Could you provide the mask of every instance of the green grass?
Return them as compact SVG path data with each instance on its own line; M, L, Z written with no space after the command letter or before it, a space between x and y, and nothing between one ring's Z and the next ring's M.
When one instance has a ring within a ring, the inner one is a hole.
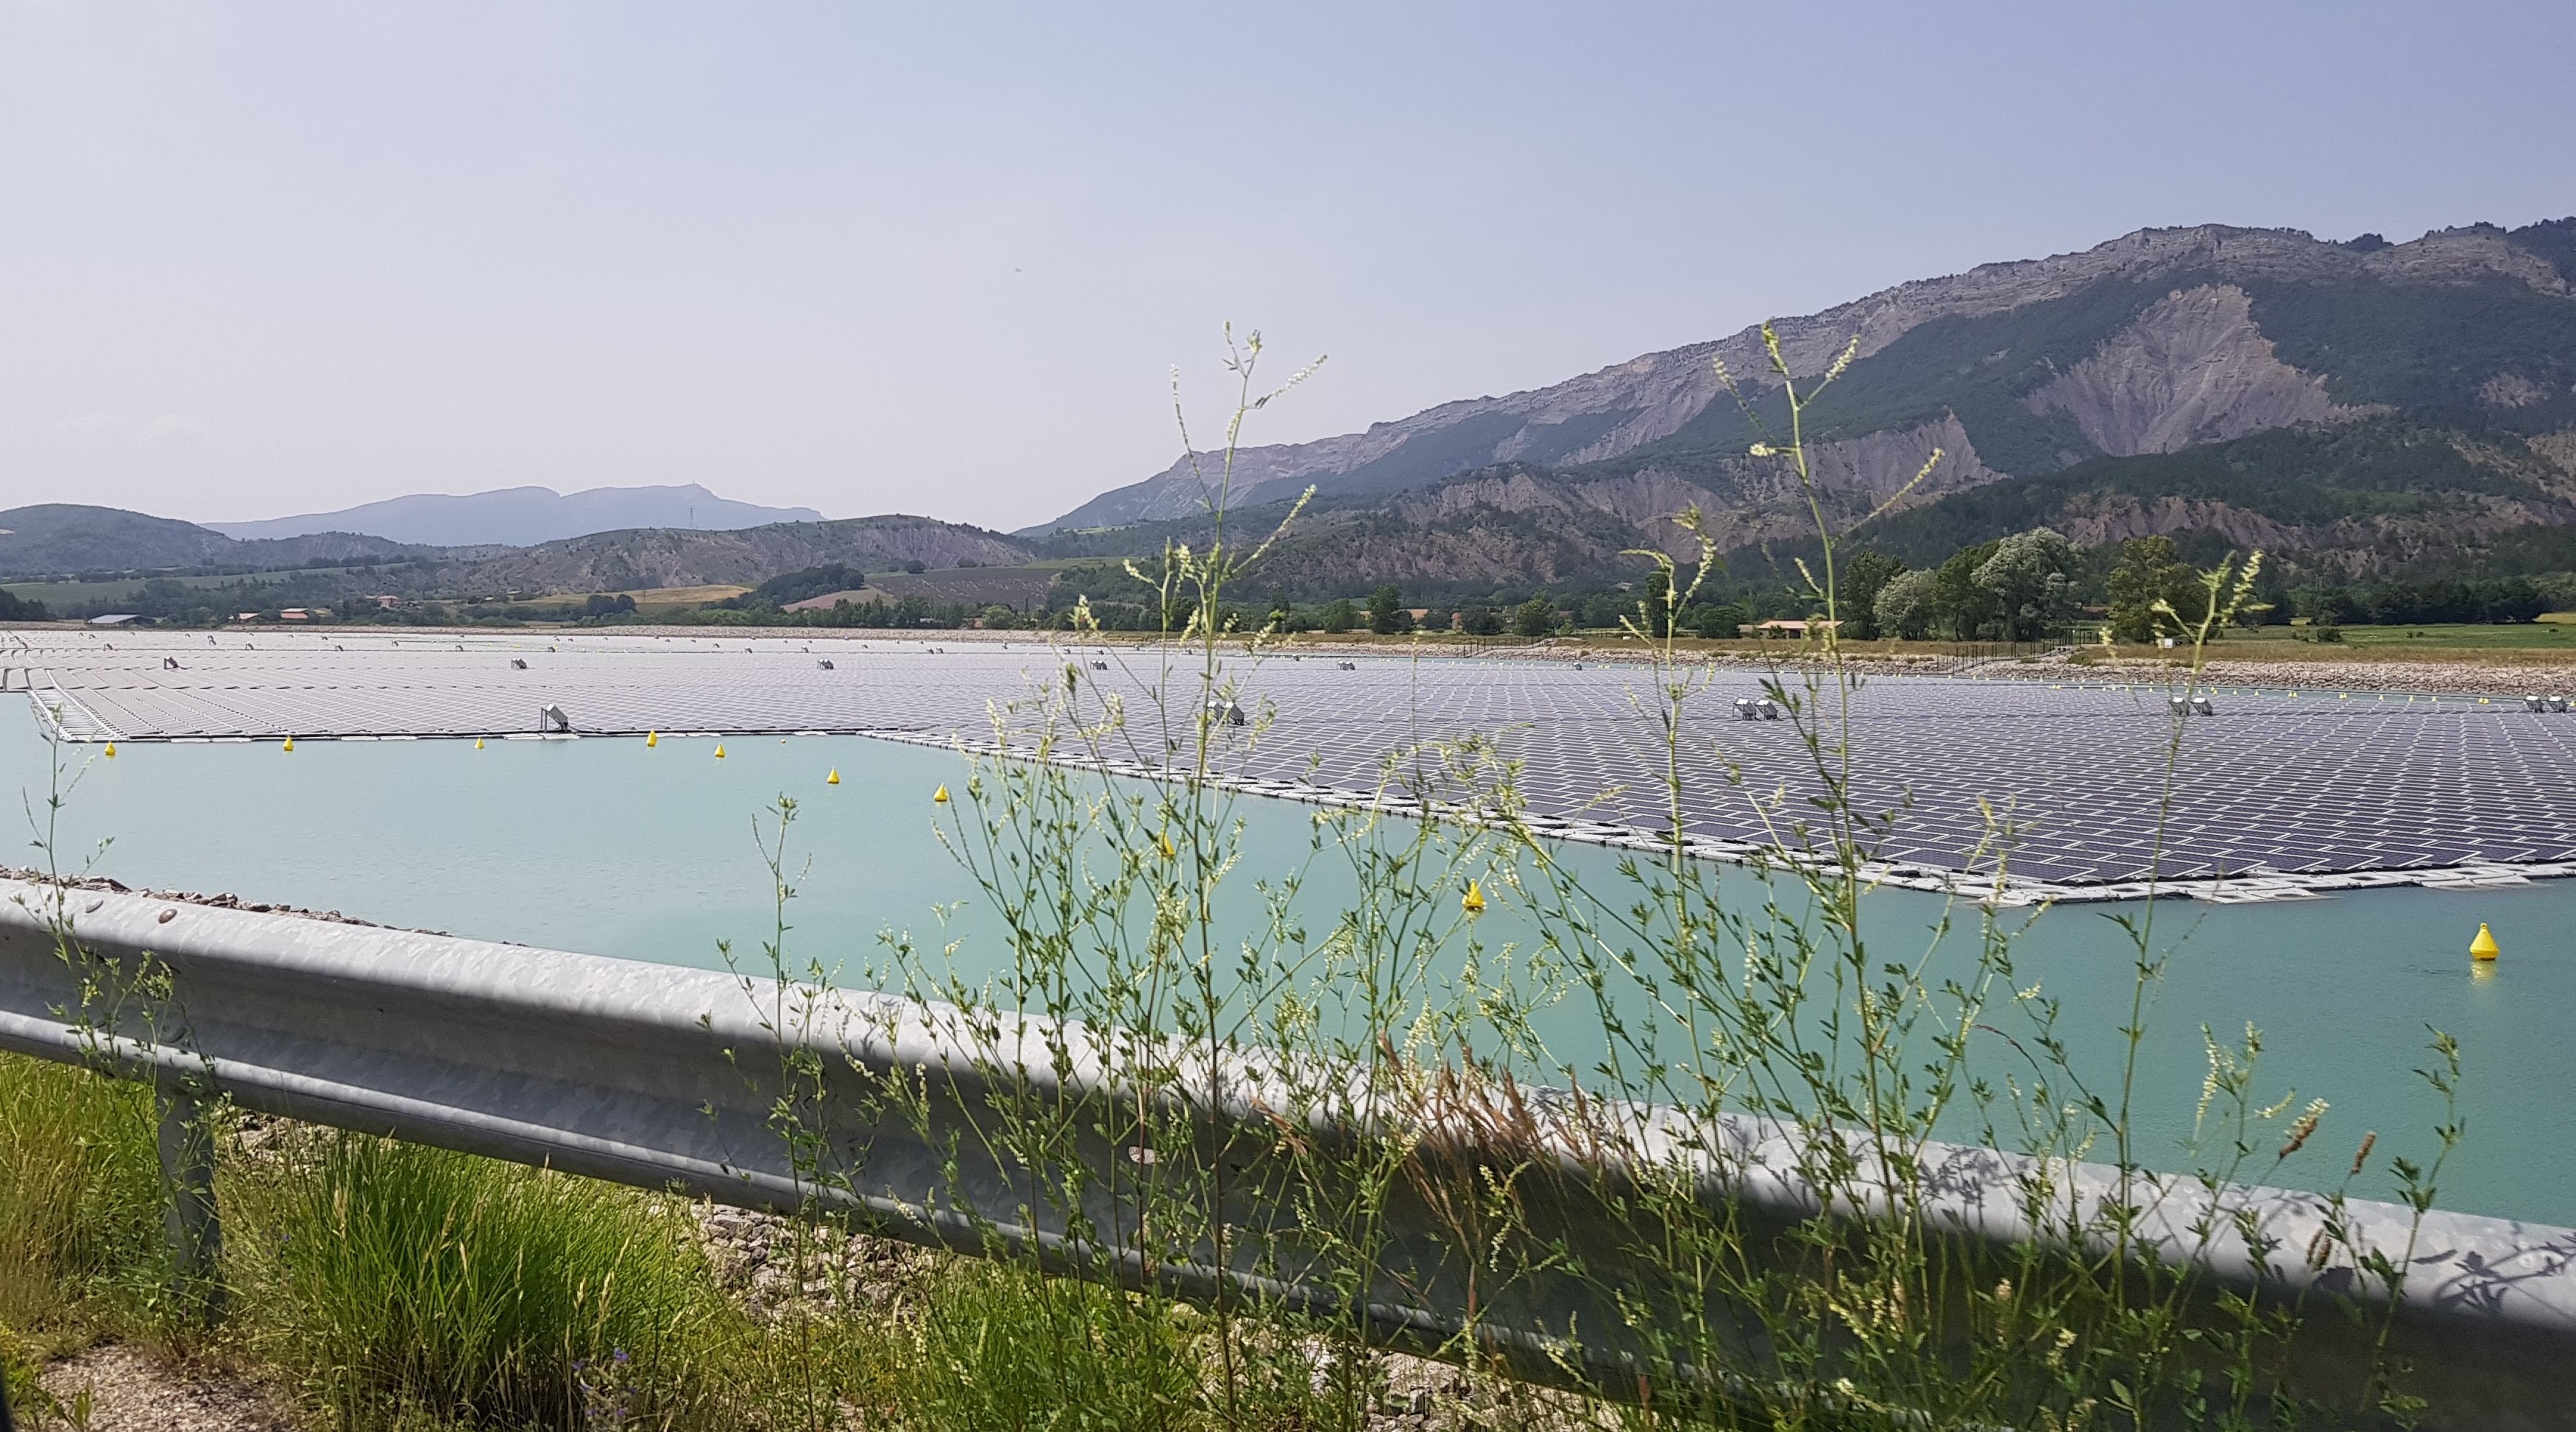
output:
M2341 628L2345 646L2369 648L2396 647L2419 647L2429 651L2448 648L2468 650L2556 648L2576 653L2576 630L2563 623L2539 622L2524 624L2438 624L2419 626L2349 626Z
M2323 656L2358 649L2383 654L2394 648L2434 656L2446 651L2559 650L2576 656L2576 625L2567 614L2553 614L2531 623L2477 624L2341 625L2339 643L2317 643L2302 653ZM2301 625L2234 630L2212 648L2213 657L2246 656L2248 647L2312 643L2314 632Z
M679 1200L457 1153L299 1126L271 1126L256 1152L227 1136L219 1169L230 1315L212 1337L165 1337L157 1320L165 1272L150 1090L20 1056L0 1054L0 1370L20 1411L52 1409L33 1379L42 1363L108 1337L169 1341L276 1373L321 1426L344 1432L459 1432L468 1428L823 1429L854 1407L867 1427L937 1432L1038 1429L1326 1429L1358 1427L1375 1384L1373 1357L1347 1347L1318 1362L1324 1341L1275 1322L1221 1321L1167 1300L1041 1277L1023 1268L941 1256L899 1306L801 1304L761 1321L718 1279ZM808 1225L805 1247L830 1247L842 1233Z
M111 1082L80 1070L7 1054L0 1057L0 1326L32 1339L77 1342L133 1305L136 1292L152 1288L161 1266L159 1181L151 1097L141 1086Z
M890 1409L898 1426L950 1432L1011 1432L1040 1428L1087 1429L1356 1428L1365 1409L1365 1387L1317 1385L1316 1365L1293 1339L1271 1327L1236 1323L1230 1330L1185 1305L1082 1284L1045 1279L1013 1266L959 1263L932 1287L920 1317L908 1326L887 1366ZM1216 1341L1229 1342L1238 1375L1229 1393Z
M294 1373L310 1399L346 1428L395 1427L420 1417L531 1426L579 1426L600 1405L673 1420L702 1407L714 1368L696 1368L693 1356L735 1331L743 1316L722 1294L691 1236L684 1210L621 1188L448 1152L352 1135L326 1135L228 1187L238 1253L229 1271L242 1285L252 1341L270 1361Z

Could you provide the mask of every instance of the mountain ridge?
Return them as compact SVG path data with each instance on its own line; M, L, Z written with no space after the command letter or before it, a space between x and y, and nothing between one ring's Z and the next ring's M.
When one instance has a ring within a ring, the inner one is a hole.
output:
M88 572L225 566L276 568L308 564L334 564L364 559L396 560L418 555L421 549L366 534L327 532L282 539L235 539L196 524L119 509L79 504L35 504L0 512L0 577L24 577Z
M822 513L812 508L774 508L726 499L695 483L682 485L600 487L565 493L533 485L462 494L410 494L338 510L251 521L202 523L204 528L239 540L284 539L331 531L368 534L416 546L529 546L601 532L665 527L731 530L785 521L822 521Z
M2372 285L2401 290L2482 285L2551 300L2576 313L2576 220L2556 220L2513 231L2486 224L2434 231L2409 243L2319 240L2302 231L2209 225L2140 230L2080 252L1982 265L1957 274L1906 282L1816 314L1774 321L1791 372L1811 378L1856 342L1855 372L1929 329L1972 327L2040 305L2073 306L2065 327L2089 355L2157 303L2206 287L2200 306L2224 310L2242 300L2242 323L2265 350L2278 344L2252 317L2253 310L2299 287ZM1757 324L1724 338L1643 355L1542 388L1444 404L1352 434L1238 452L1241 497L1249 505L1280 500L1312 483L1323 496L1401 491L1496 463L1529 461L1577 467L1688 438L1694 426L1722 431L1738 426L1717 375L1718 364L1757 401L1777 387ZM1185 517L1201 502L1186 456L1160 474L1109 492L1017 535ZM2011 434L2012 460L1985 459L1999 475L2025 475L2104 455L2073 422L2054 444L2035 440L2048 425L2036 421ZM2317 408L2335 374L2309 372L2267 351L2259 355L2296 372L2298 381L2249 384L2246 397L2288 406L2293 419ZM1828 440L1938 422L1956 412L1923 411L1897 423L1828 435ZM2207 407L2212 416L2270 426L2241 401ZM2238 332L2231 353L2250 363L2257 347ZM1871 466L1864 478L1883 485L1890 472ZM2304 404L2296 401L2301 383L2314 389ZM2311 313L2307 328L2332 325Z

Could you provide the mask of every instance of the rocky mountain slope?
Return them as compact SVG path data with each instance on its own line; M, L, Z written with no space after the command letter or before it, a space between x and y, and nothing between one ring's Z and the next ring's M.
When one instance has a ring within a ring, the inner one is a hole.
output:
M1793 372L1817 375L1855 338L1858 356L1815 417L1819 473L1844 507L1860 508L1899 489L1935 445L1946 457L1910 505L2006 479L2044 476L2101 458L2165 454L2279 429L2327 427L2390 415L2464 431L2533 436L2576 424L2576 219L2508 231L2487 224L2436 232L2409 243L2321 241L2298 231L2217 227L2144 230L2081 253L1998 265L1912 283L1776 327ZM1725 339L1641 357L1546 389L1445 405L1359 434L1246 451L1237 464L1253 478L1245 505L1287 499L1311 483L1325 498L1375 498L1422 489L1495 464L1532 464L1704 501L1737 541L1791 535L1800 521L1777 473L1746 453L1761 431L1718 383L1721 363L1760 417L1779 417L1777 390L1755 328ZM1099 496L1036 532L1187 518L1202 502L1185 462L1143 482ZM1442 499L1452 520L1469 494Z

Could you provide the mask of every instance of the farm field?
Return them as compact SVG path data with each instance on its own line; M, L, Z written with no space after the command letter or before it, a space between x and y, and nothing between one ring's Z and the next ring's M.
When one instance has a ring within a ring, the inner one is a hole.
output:
M2552 613L2530 623L2479 624L2469 623L2406 625L2347 625L2339 628L2340 642L2316 642L2305 626L2263 628L2228 632L2216 649L2231 649L2260 642L2268 648L2312 648L2322 655L2333 656L2337 646L2352 651L2403 650L2412 653L2458 650L2481 651L2526 649L2576 651L2576 613Z

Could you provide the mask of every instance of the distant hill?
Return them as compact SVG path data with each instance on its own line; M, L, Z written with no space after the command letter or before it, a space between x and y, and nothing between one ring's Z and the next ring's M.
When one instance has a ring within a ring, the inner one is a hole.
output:
M324 532L367 533L408 544L440 546L501 545L519 547L602 532L650 528L732 530L780 522L819 521L823 514L811 508L773 508L723 499L700 485L603 487L563 495L542 486L508 488L467 495L414 494L331 512L253 521L203 524L213 531L238 539L282 539Z
M2205 548L2263 542L2292 566L2352 577L2449 564L2528 565L2576 545L2512 535L2576 523L2576 218L2509 230L2481 223L2394 245L2374 236L2329 243L2295 231L2216 227L2144 230L2078 254L1995 265L1902 286L1776 327L1791 368L1811 382L1857 337L1857 357L1809 415L1808 434L1828 515L1846 524L1898 492L1936 446L1944 458L1868 539L1919 554L2043 522L2084 543L2161 531ZM1789 473L1750 451L1785 414L1757 328L1726 339L1652 354L1541 390L1447 404L1355 435L1247 450L1236 466L1254 476L1242 508L1282 503L1312 484L1320 498L1262 579L1285 590L1362 591L1377 580L1450 590L1634 576L1625 547L1693 548L1668 517L1694 504L1746 573L1800 550L1813 522ZM1197 527L1197 490L1179 465L1021 534L1062 555L1144 549ZM1752 416L1720 389L1718 362L1738 381Z
M119 509L73 504L45 504L0 511L0 577L10 577L208 566L285 567L308 563L336 563L362 558L399 558L418 550L380 537L328 531L293 538L242 541L194 524Z
M425 567L414 580L443 591L592 592L724 584L754 586L776 575L839 564L875 575L917 560L927 567L953 567L962 561L1001 567L1029 560L1030 546L983 529L916 516L888 515L830 521L781 523L724 532L664 528L593 534L503 553Z

